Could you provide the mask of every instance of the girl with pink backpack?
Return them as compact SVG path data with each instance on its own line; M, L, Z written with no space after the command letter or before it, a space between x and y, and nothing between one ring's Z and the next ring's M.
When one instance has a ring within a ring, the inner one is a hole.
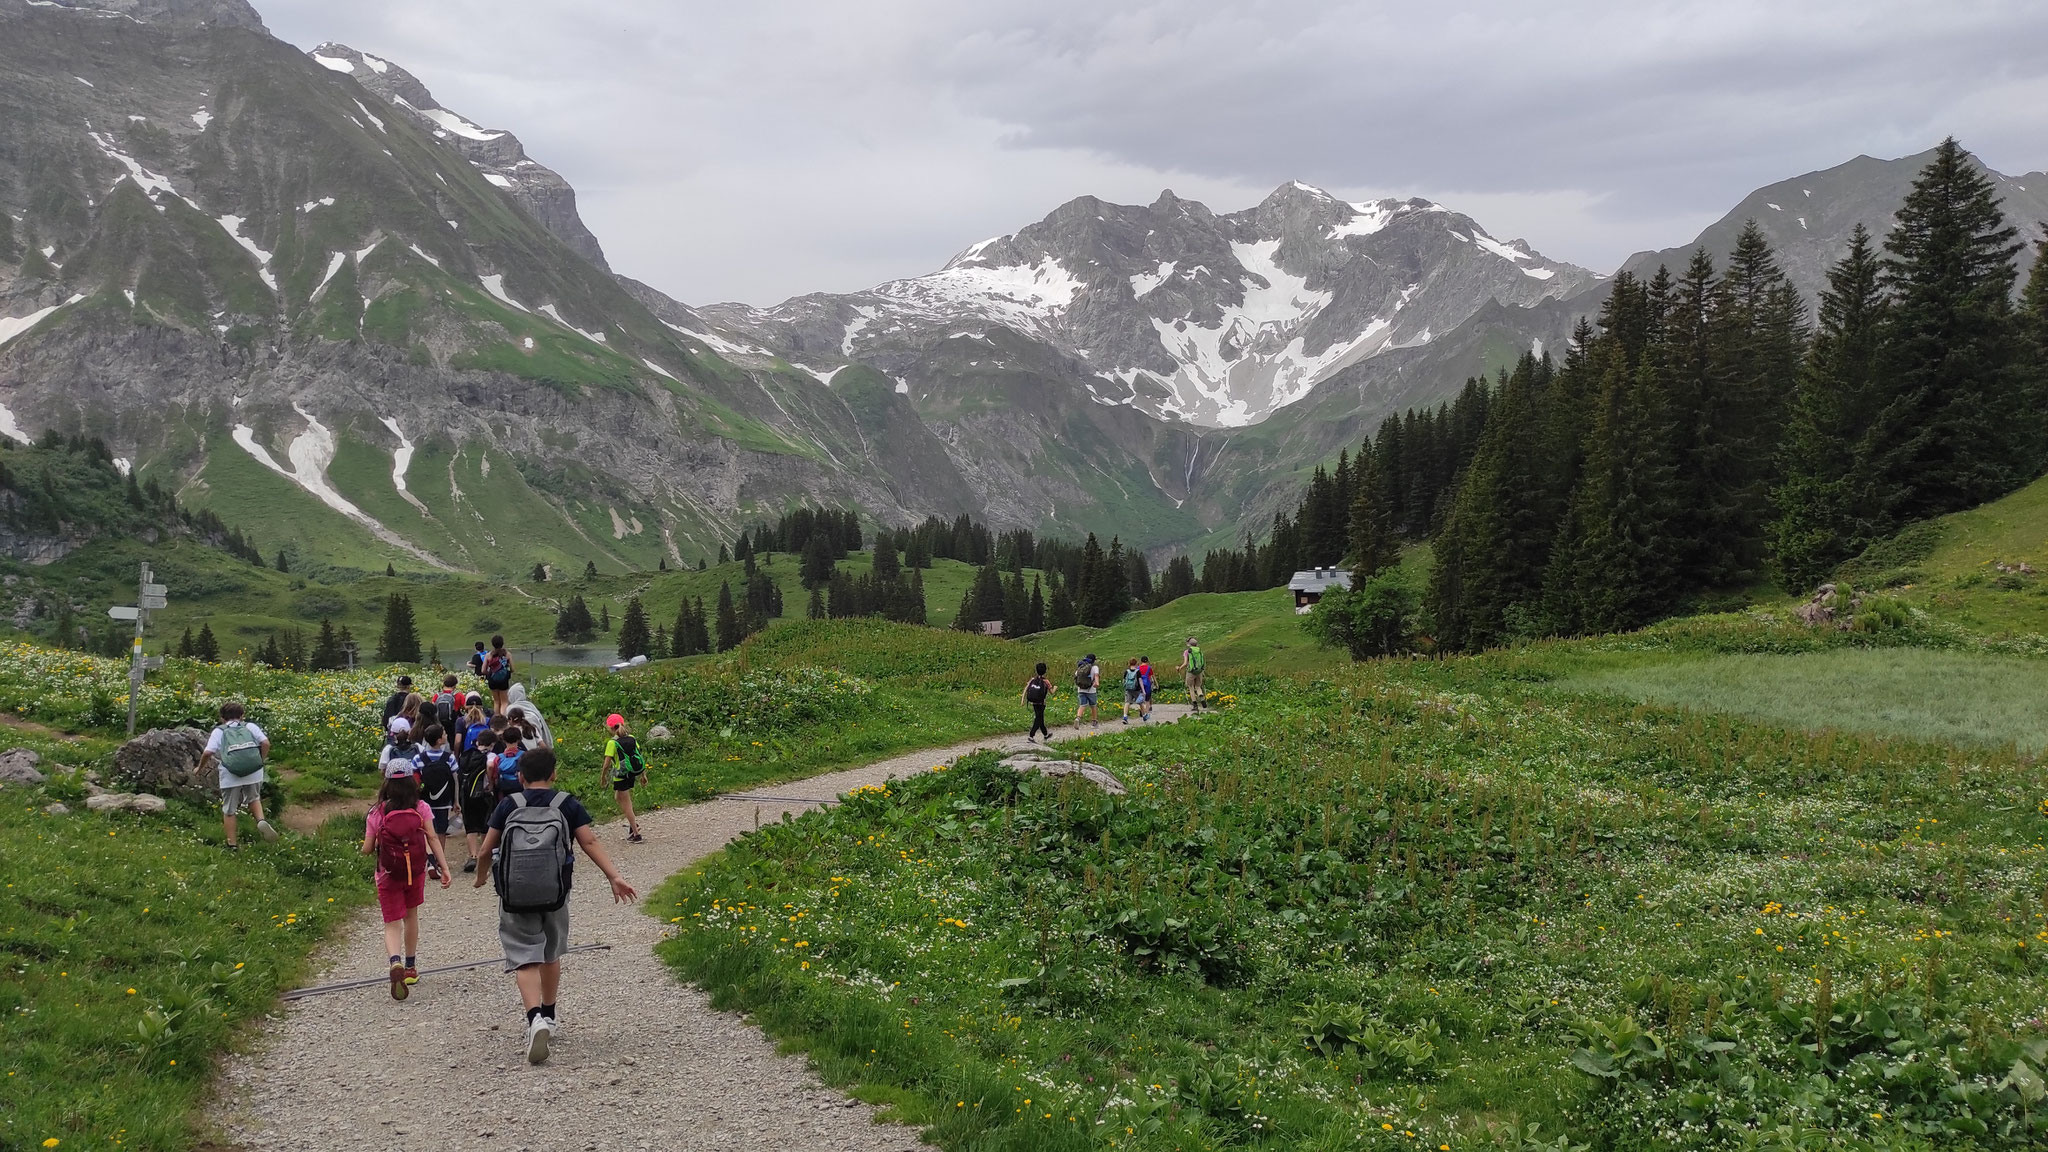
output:
M432 810L421 797L419 780L410 761L394 759L386 765L384 783L366 821L366 833L360 850L377 858L375 881L390 964L390 990L393 1000L406 1000L411 986L417 983L418 911L424 900L430 851L435 859L445 859L445 849L434 831ZM452 883L445 868L438 876L444 890Z

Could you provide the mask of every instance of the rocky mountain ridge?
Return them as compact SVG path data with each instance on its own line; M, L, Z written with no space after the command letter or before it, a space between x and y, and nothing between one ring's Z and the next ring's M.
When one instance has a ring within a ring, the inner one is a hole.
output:
M1161 419L1222 428L1253 424L1301 398L1342 369L1392 349L1428 344L1494 301L1521 306L1573 295L1595 281L1590 271L1545 258L1522 240L1500 242L1469 217L1423 199L1348 203L1301 182L1288 182L1255 207L1224 215L1165 191L1151 206L1128 206L1079 197L1019 232L976 243L938 271L848 295L803 296L767 310L724 304L699 309L704 315L821 367L853 358L898 375L937 342L999 325L1040 341L1086 365L1082 383L1097 403L1126 405Z

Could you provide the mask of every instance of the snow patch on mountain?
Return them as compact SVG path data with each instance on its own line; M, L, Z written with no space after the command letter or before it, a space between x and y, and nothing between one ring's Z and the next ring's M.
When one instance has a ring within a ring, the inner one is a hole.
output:
M32 443L32 439L23 431L15 415L4 404L0 404L0 435L24 444Z
M425 516L432 516L425 504L408 490L406 476L416 447L405 435L396 419L388 416L380 418L380 423L390 431L399 441L399 446L393 451L392 483L399 495Z
M588 340L601 345L608 345L607 336L602 332L593 332L580 329L563 318L553 303L541 305L537 311L547 315L558 323Z
M1129 279L1135 298L1141 299L1173 277L1176 261L1161 261L1155 272L1133 274Z
M327 477L337 446L336 436L301 406L294 403L294 410L307 424L306 429L293 439L285 451L291 467L286 469L256 438L252 427L238 423L231 432L232 440L259 463L298 486L330 508L361 524L379 539L439 568L448 569L448 565L404 539L354 504L332 487Z
M1070 305L1084 285L1050 254L1030 265L984 266L955 265L926 276L890 282L875 289L874 294L933 318L964 310L1001 324L1039 329Z
M207 128L213 118L212 114L205 108L200 108L191 115L192 122L203 131Z
M348 258L348 253L334 253L330 258L329 263L319 284L311 295L310 299L316 300L321 296L328 284L346 262Z
M841 342L841 350L843 355L850 357L855 354L855 340L858 334L869 325L878 313L877 309L867 306L858 306L854 308L855 316L851 321L847 322Z
M491 274L479 278L480 285L497 300L521 311L530 311L525 306L510 296L503 284L504 278L502 274Z
M382 119L370 112L361 100L354 100L355 104L367 119L381 132L388 132Z
M351 61L319 54L316 52L311 54L312 59L324 67L340 73L352 75L355 67Z
M506 133L489 131L444 108L432 107L415 109L448 131L468 139L479 141L489 141L501 138Z
M242 247L256 258L259 266L258 275L274 292L279 288L270 268L273 253L263 249L252 240L240 234L245 218L231 214L215 217L222 228Z

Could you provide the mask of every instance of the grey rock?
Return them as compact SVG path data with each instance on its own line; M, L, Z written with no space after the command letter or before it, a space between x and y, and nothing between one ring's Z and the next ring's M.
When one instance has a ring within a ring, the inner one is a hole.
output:
M1095 765L1065 760L1043 759L1029 752L1006 757L1002 762L1003 766L1021 772L1030 772L1049 777L1076 776L1095 784L1112 795L1124 795L1127 791L1125 785L1111 773Z
M111 780L119 788L159 795L185 796L202 794L214 788L217 777L210 773L202 774L199 769L207 735L189 727L175 729L154 729L130 739L115 754Z
M63 815L68 814L72 811L69 807L61 802L55 802L44 807L43 812L48 815Z
M646 737L651 741L669 740L673 737L670 729L665 725L657 724L648 730Z
M45 775L36 768L41 760L40 754L30 749L16 748L0 754L0 785L11 784L39 785L45 781Z
M141 813L161 813L167 810L168 803L162 796L136 793L105 793L87 798L87 808L93 812L130 811Z

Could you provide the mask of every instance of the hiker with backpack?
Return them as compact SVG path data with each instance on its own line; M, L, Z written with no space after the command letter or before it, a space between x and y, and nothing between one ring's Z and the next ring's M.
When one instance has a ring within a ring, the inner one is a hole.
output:
M637 893L618 871L596 839L588 811L573 795L555 789L556 758L553 750L542 748L526 753L520 766L522 790L502 801L491 818L484 845L500 902L499 933L507 972L514 972L526 1017L526 1054L530 1065L545 1063L559 1021L557 1006L562 956L567 947L569 923L567 900L573 883L574 846L579 845L606 877L616 903L636 900ZM474 886L482 887L486 875L480 870Z
M628 732L624 718L615 712L606 718L608 736L603 753L603 770L611 782L618 808L628 823L627 842L643 843L632 800L632 790L646 774L646 764L635 737Z
M1123 685L1124 699L1121 720L1122 724L1127 726L1130 722L1131 716L1135 711L1143 720L1143 688L1140 661L1133 657L1128 664L1123 677Z
M394 717L401 713L407 700L413 694L413 681L409 675L401 675L397 678L395 690L387 699L383 711L383 722L388 723Z
M482 641L476 641L474 647L474 651L467 662L473 676L480 680L485 678L484 666L486 658L486 644Z
M450 737L452 742L466 702L464 694L459 690L457 677L453 674L445 674L441 687L426 707L428 723L437 723Z
M482 667L485 682L492 695L493 701L492 712L502 715L506 712L513 675L513 664L502 635L494 635L491 639L491 648L485 656Z
M1140 656L1139 661L1139 675L1142 698L1140 713L1141 722L1148 722L1152 712L1155 683L1155 673L1148 656Z
M387 734L379 749L378 768L381 775L394 762L404 764L408 773L412 772L412 762L419 752L419 746L413 735L414 730L412 722L403 715L395 715L387 722Z
M1027 742L1036 744L1038 734L1043 733L1048 743L1052 739L1046 720L1046 706L1055 691L1054 686L1047 675L1048 667L1043 661L1035 665L1035 671L1024 687L1022 701L1033 709L1032 727L1027 734Z
M439 836L434 833L432 812L421 796L419 780L401 761L389 766L377 798L366 818L366 832L360 851L376 857L375 885L390 965L390 994L394 1000L404 1001L418 980L417 959L419 929L418 910L424 900L429 862L442 853ZM444 870L437 875L444 890L450 886L451 879Z
M1178 669L1184 673L1184 679L1193 711L1202 712L1204 699L1203 680L1207 663L1195 636L1189 636Z
M1088 714L1092 727L1099 729L1098 701L1101 677L1101 669L1095 654L1089 653L1077 665L1074 679L1077 690L1078 700L1074 724L1078 729L1084 712Z
M495 760L498 738L480 725L459 759L457 780L463 824L469 857L462 870L466 873L476 873L481 856L485 829L499 801Z
M448 746L441 724L429 722L422 734L422 740L412 760L423 800L431 810L433 830L437 839L444 842L451 825L451 819L458 807L457 788L457 763L454 753ZM428 879L441 879L444 867L441 856L431 853L428 858Z
M238 851L239 812L245 807L251 810L257 822L257 830L266 842L276 841L278 833L265 818L261 798L262 785L266 779L265 767L271 744L261 728L245 720L245 708L239 701L229 700L220 705L218 714L221 722L210 734L200 761L201 773L210 764L217 764L226 850Z
M545 717L528 696L525 684L515 684L508 691L505 711L508 716L521 723L529 741L528 746L553 748L554 744L551 729Z

